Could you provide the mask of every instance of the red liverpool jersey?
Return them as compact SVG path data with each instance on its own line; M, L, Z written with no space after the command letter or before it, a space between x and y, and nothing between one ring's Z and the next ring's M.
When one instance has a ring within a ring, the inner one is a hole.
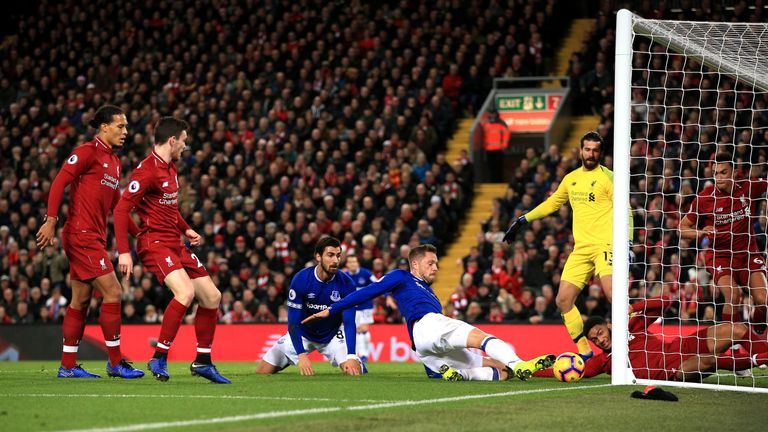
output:
M97 234L102 242L106 243L106 223L108 215L120 197L119 187L120 171L120 162L118 158L108 146L97 137L93 140L76 147L57 175L52 185L48 203L48 216L57 217L65 186L70 185L70 193L68 219L62 231L76 234L85 232Z
M753 211L751 204L752 200L758 198L764 194L768 185L765 179L734 180L733 190L730 194L719 191L714 185L708 186L700 192L692 203L686 217L700 228L709 226L713 226L715 230L714 241L712 247L716 256L735 253L756 252L757 248L751 236L751 218Z
M127 237L128 232L127 227L130 211L135 207L142 223L139 235L148 241L161 243L167 246L172 247L180 245L180 235L188 226L181 218L178 207L178 188L177 170L174 164L165 162L154 150L148 157L143 160L133 172L128 187L123 193L122 198L115 211L116 234L119 253L129 252Z

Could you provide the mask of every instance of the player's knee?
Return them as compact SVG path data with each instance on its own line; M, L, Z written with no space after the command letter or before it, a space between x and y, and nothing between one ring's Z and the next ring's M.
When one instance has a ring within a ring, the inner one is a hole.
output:
M191 291L186 291L181 292L177 292L174 297L176 301L186 306L190 306L194 298L194 291L190 290Z
M562 313L566 313L572 309L574 305L574 300L568 296L558 294L555 299L556 305L561 312Z

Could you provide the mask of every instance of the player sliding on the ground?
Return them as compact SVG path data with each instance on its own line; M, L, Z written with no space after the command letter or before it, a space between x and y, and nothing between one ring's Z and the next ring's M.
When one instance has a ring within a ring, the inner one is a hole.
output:
M216 326L221 294L198 257L180 242L181 234L185 235L193 246L200 244L201 238L183 219L179 211L178 198L179 187L175 163L184 149L189 127L186 122L172 117L164 117L159 120L154 129L155 146L151 154L141 162L132 174L128 187L114 212L115 226L119 255L118 267L127 278L134 266L128 243L128 226L131 219L130 214L135 207L142 222L141 230L136 239L136 248L139 256L148 271L153 273L161 284L165 282L174 295L164 313L155 355L148 363L148 368L159 381L166 381L170 378L167 368L167 354L178 331L185 314L193 299L197 298L198 306L194 323L197 340L197 357L190 367L192 374L201 376L215 383L228 384L229 380L221 375L211 361L211 350Z
M390 291L406 320L412 346L430 378L442 378L450 381L467 380L504 380L513 377L526 380L537 371L552 366L555 355L544 355L528 361L521 360L510 345L464 322L444 316L440 302L430 287L435 278L438 268L438 262L435 246L425 244L413 248L409 254L410 273L404 270L396 269L385 275L381 280L351 294L319 312L303 320L303 324L336 315L357 305ZM489 357L483 356L466 348L482 349Z
M736 323L724 323L703 328L690 334L666 340L660 336L649 332L647 327L662 316L663 309L669 302L657 297L631 305L629 309L630 315L628 329L631 338L629 342L629 359L635 378L646 379L684 381L700 381L719 369L733 372L746 370L762 365L768 364L768 344L766 338L755 333L746 324ZM610 351L612 347L611 326L602 317L594 316L588 319L585 325L586 337L604 351L586 362L583 378L611 372L612 362ZM740 344L742 349L734 350L730 355L722 354L735 344ZM545 377L546 371L536 374Z
M324 235L315 246L315 258L318 265L302 269L292 280L288 297L288 333L279 339L263 357L256 371L260 374L274 374L291 365L297 365L301 375L314 375L314 369L307 355L316 350L323 354L330 362L333 367L339 367L346 375L360 375L362 365L355 352L355 309L344 311L343 318L343 332L341 328L343 317L303 324L302 319L316 310L324 309L355 291L355 284L346 273L338 271L341 251L339 239Z
M41 249L52 243L60 206L66 186L70 184L69 215L61 234L62 243L70 264L70 275L72 287L72 300L63 321L63 349L58 378L97 378L101 376L85 371L76 361L80 341L83 336L88 307L95 290L103 296L99 318L109 358L106 369L108 376L124 378L140 378L145 374L123 359L120 347L121 321L121 287L114 272L111 260L107 252L107 216L119 201L120 160L114 153L116 149L122 148L127 134L127 121L124 112L116 106L104 105L95 114L89 124L98 130L94 139L75 148L55 178L50 191L46 221L37 233L37 246ZM132 223L126 229L137 230Z

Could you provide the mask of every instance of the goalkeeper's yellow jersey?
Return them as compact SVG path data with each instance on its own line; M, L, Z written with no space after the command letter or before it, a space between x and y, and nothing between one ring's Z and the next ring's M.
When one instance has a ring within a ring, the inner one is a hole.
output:
M573 234L576 245L612 244L613 178L612 171L602 165L588 172L581 167L566 175L553 195L524 216L530 221L542 218L556 211L569 200L573 214ZM632 223L630 217L630 234L632 231Z

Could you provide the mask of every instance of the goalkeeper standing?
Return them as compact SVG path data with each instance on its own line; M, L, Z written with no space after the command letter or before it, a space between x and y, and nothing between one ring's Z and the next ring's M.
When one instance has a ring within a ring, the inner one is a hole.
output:
M517 234L524 225L533 220L540 219L556 211L568 201L573 211L573 234L575 242L574 250L567 259L562 275L556 302L570 337L577 345L580 354L585 360L591 358L593 353L583 332L583 320L580 312L575 305L575 301L581 291L595 273L598 277L606 295L610 301L612 290L612 226L613 198L613 172L599 163L603 150L603 139L595 132L589 132L580 139L582 166L566 175L553 195L528 213L521 216L511 224L505 235L504 240L509 243L513 242ZM630 240L633 227L630 217Z

